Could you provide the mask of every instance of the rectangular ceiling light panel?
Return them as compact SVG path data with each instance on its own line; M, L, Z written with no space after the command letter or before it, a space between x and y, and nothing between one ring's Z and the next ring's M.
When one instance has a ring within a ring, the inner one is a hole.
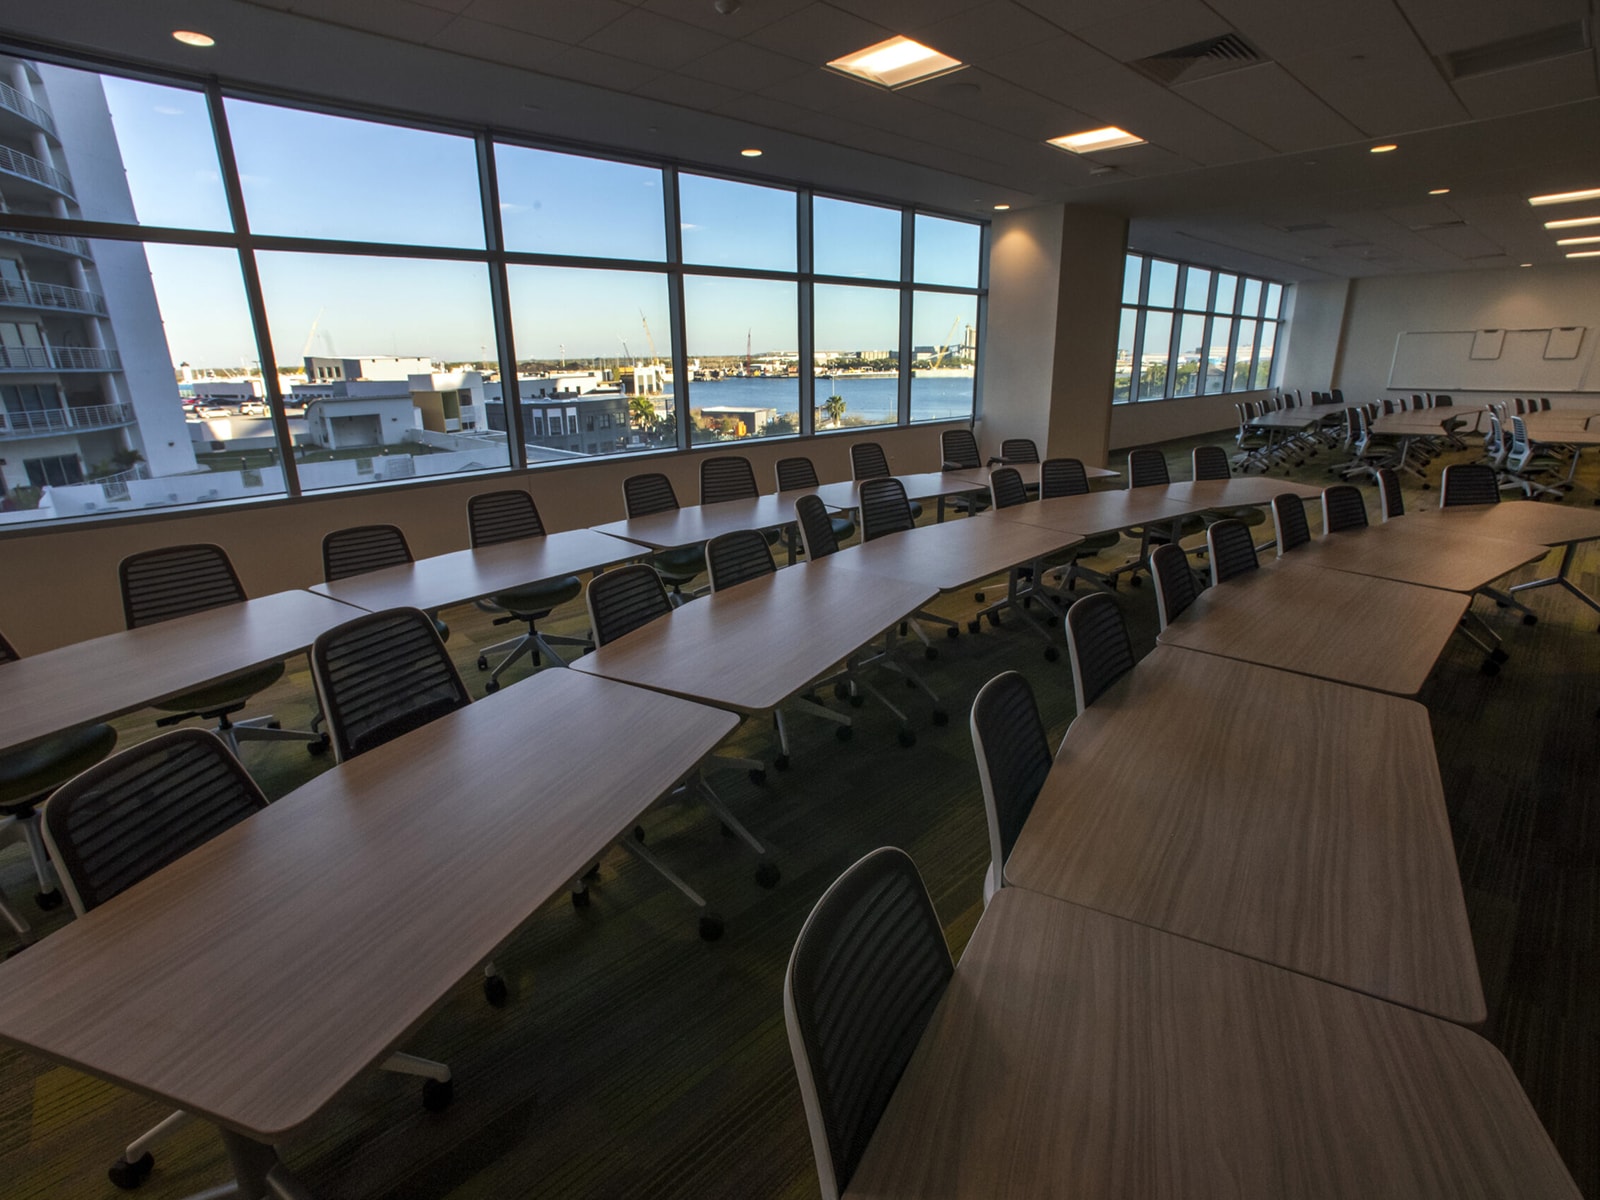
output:
M1123 147L1146 144L1144 139L1115 126L1108 126L1103 128L1075 133L1049 139L1047 143L1077 154L1088 154Z
M1574 191L1539 195L1528 198L1528 203L1533 206L1543 206L1583 201L1600 200L1600 187Z
M1559 230L1600 225L1600 216L1583 217L1553 220L1544 222L1544 229L1549 230Z
M861 80L892 90L951 73L963 68L966 64L903 36L897 36L828 63L828 68Z

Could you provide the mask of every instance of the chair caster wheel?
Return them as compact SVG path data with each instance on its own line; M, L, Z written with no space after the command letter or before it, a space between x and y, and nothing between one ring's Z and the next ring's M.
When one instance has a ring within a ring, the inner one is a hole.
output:
M1420 489L1426 491L1431 490L1431 483L1423 482Z
M570 894L572 905L574 909L581 910L590 907L591 901L591 897L586 887L584 889L572 891Z
M308 754L314 757L326 754L331 745L331 740L328 734L324 732L318 740L308 743L307 748Z
M763 861L758 865L755 875L756 884L765 889L774 888L781 879L781 871L777 865L769 861Z
M1487 676L1495 676L1499 674L1501 665L1492 658L1486 658L1482 663L1480 667L1481 673Z
M1059 652L1057 648L1053 646L1048 646L1044 651L1044 657L1047 662L1056 662L1059 658Z
M266 728L276 730L281 730L282 728L281 720L274 719L267 722Z
M915 732L907 728L902 728L898 733L897 737L900 745L907 748L914 746L916 741L916 736Z
M698 927L699 935L703 941L712 942L719 940L723 935L725 928L723 921L720 917L710 914L700 916Z
M908 632L908 624L903 621L899 624L898 629L899 635L902 637L906 636Z
M1142 578L1136 575L1130 579L1131 586L1136 587L1134 588L1142 587Z
M151 1153L147 1152L131 1164L121 1157L108 1171L108 1178L113 1185L122 1190L134 1190L141 1186L153 1170L154 1160Z
M1536 624L1538 620L1537 615L1530 613L1524 615L1521 622L1526 626L1531 626Z
M953 640L958 638L960 631L958 627L954 625L947 628L946 635L947 639Z
M586 881L594 881L599 879L601 875L601 869L599 863L597 862L584 873L583 878Z
M751 769L748 773L748 777L751 782L759 786L765 784L766 780L766 773L764 769L756 768L758 769Z
M1024 609L1031 609L1033 605L1033 599L1031 596L1027 596L1022 599L1022 605Z
M790 766L790 757L786 754L781 754L776 756L773 762L774 768L781 772L789 770Z
M479 655L476 663L478 671L487 671L489 668L489 664L486 656Z
M641 825L635 825L632 836L637 843L644 844L646 840L645 828Z
M947 726L949 721L949 715L947 711L942 709L935 709L932 714L932 723L936 726Z
M843 701L850 699L855 699L852 695L850 686L847 682L841 681L834 684L833 689L833 694L836 700Z
M490 1005L497 1008L505 1006L508 996L508 989L503 977L497 976L486 976L483 981L483 989L486 1001Z
M865 697L861 694L852 694L849 698L849 703L852 708L860 708L864 705Z
M967 630L969 634L976 635L981 631L982 624L980 619L974 619L967 622Z
M453 1099L453 1080L440 1081L429 1079L423 1083L423 1106L426 1111L435 1113L443 1111L450 1106Z
M938 659L938 651L935 647L929 646L924 648L924 656L926 660L932 661Z
M985 592L974 592L974 602L981 604L985 602L986 596Z
M1497 648L1491 652L1490 659L1497 663L1503 663L1509 659L1508 653L1502 649Z
M34 898L36 906L43 911L50 911L60 907L64 899L63 895L57 888L49 891L37 893Z
M1002 625L1001 614L997 611L986 614L986 617L991 627L998 628Z
M836 740L843 742L848 742L852 740L853 736L853 728L850 726L838 726L836 729Z
M501 686L497 681L491 680L485 686L485 695L497 693Z

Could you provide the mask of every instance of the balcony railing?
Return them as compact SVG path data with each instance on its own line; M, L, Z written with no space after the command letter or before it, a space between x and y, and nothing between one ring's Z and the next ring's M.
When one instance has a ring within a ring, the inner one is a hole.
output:
M136 418L132 404L120 403L94 406L70 406L65 408L14 412L0 411L0 436L37 436L62 433L108 429L133 424Z
M32 282L22 283L0 279L0 303L86 312L105 315L107 311L103 297L93 292L61 285Z
M72 199L74 194L70 180L63 172L40 160L0 144L0 169L15 175L32 179Z
M90 347L12 347L0 347L0 370L121 371L120 354L115 350Z
M54 137L59 137L51 113L42 106L24 96L10 85L0 82L0 106L22 116Z
M0 230L0 240L18 241L55 249L84 258L90 258L89 242L80 237L7 230Z

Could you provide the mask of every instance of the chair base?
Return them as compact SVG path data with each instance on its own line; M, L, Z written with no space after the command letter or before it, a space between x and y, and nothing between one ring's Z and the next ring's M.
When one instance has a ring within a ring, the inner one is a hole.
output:
M592 638L540 633L530 621L527 634L492 645L480 652L478 663L480 670L488 669L488 657L508 646L512 647L509 653L490 669L489 691L497 690L500 676L511 666L527 654L533 656L535 670L548 666L566 666L567 662L552 649L554 645L578 646L586 652L595 649Z

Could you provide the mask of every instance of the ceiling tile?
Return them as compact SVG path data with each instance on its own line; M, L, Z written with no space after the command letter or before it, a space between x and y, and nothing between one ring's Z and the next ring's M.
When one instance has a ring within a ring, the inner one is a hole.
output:
M1495 42L1590 17L1590 9L1585 0L1515 0L1509 3L1498 0L1397 0L1400 6L1434 54L1441 54Z
M917 98L925 104L958 113L1024 138L1041 142L1071 129L1087 128L1090 117L974 67L948 79L933 81L919 89Z
M913 28L920 28L982 5L984 0L847 0L847 6L851 12L895 32L912 36Z
M617 69L616 60L559 42L465 17L457 17L430 42L437 48L548 75L582 81L606 77Z
M404 40L427 41L443 30L453 18L449 12L407 0L331 0L313 5L303 0L297 0L289 9L302 15L312 15L317 19L381 33Z
M815 3L748 35L744 40L821 67L828 62L886 39L894 34L894 30L825 4Z
M1062 85L1083 72L1102 72L1117 65L1114 59L1070 35L1060 35L1053 38L1020 46L985 60L985 70L1044 96L1056 97Z
M1320 48L1357 39L1378 45L1396 41L1414 40L1415 36L1393 0L1340 0L1321 3L1285 3L1281 0L1206 0L1215 11L1270 58L1277 59L1317 52Z
M1019 4L1062 30L1071 32L1105 20L1107 6L1105 0L1016 0ZM1131 10L1142 5L1140 0L1130 0L1121 7Z
M1075 31L1078 37L1120 61L1127 62L1186 46L1232 31L1228 22L1198 0L1165 0L1161 3L1135 9L1107 6L1113 16Z
M753 45L740 44L723 48L685 64L681 69L682 74L722 84L740 91L756 91L774 82L792 78L817 69L795 59Z
M880 90L819 67L792 78L774 82L760 89L763 94L806 108L818 111L828 111L847 108L867 96L882 94Z
M1363 133L1323 103L1275 63L1267 63L1180 85L1174 91L1277 150L1289 152L1359 140Z
M966 63L978 63L1019 48L1058 37L1060 31L1038 15L1009 0L996 0L967 8L942 20L923 20L910 27L910 36Z
M660 74L641 85L628 89L634 94L686 107L709 111L737 98L740 94L737 90L712 82L687 77L680 74Z
M587 0L582 4L573 4L560 0L472 0L461 12L468 17L558 41L575 44L631 11L628 6L613 0Z
M1431 57L1415 38L1397 42L1349 41L1323 48L1316 52L1282 60L1282 67L1367 135L1376 136L1444 126L1468 119L1467 110L1440 75Z
M1597 95L1594 59L1584 52L1505 71L1456 80L1453 88L1474 118L1496 117L1590 99Z
M731 38L741 38L814 3L816 0L746 0L734 13L724 14L717 11L711 0L646 0L640 7L648 11L697 25L719 35Z
M584 40L582 48L672 71L693 59L733 46L728 40L695 26L640 9L634 9Z

